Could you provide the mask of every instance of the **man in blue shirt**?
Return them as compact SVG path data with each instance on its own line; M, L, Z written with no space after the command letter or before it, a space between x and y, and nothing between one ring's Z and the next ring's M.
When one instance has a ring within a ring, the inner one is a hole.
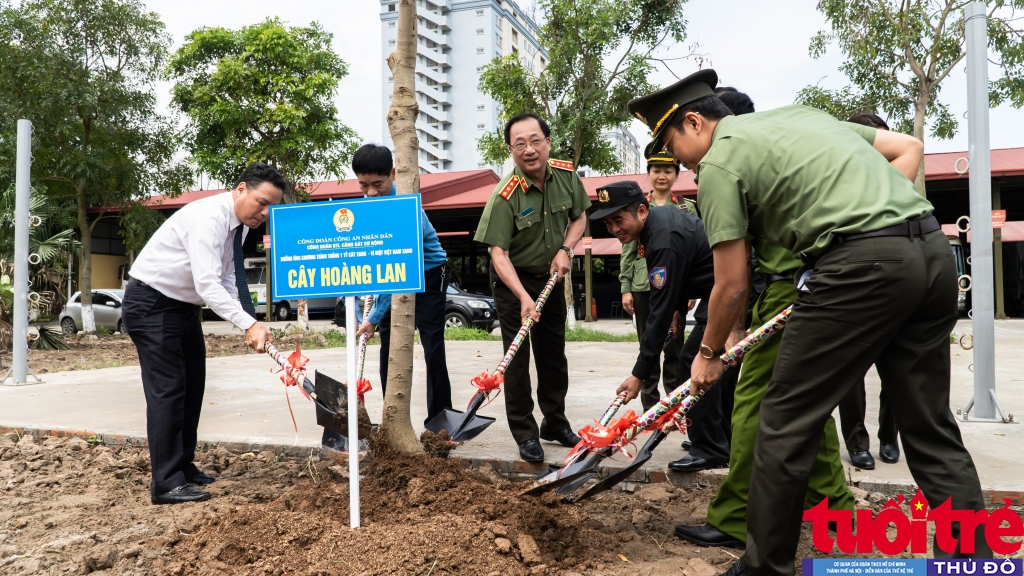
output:
M440 244L436 231L421 209L425 279L425 291L415 295L415 322L426 365L427 401L428 412L425 423L448 408L452 408L450 379L447 368L444 340L446 294L450 279L446 253ZM353 157L352 169L366 198L396 195L395 176L391 150L383 145L365 144L356 151ZM373 309L357 330L357 338L364 334L372 337L375 326L379 325L381 342L380 359L381 391L386 390L390 336L390 294L375 297Z
M444 357L444 307L451 274L447 265L447 256L426 213L421 209L423 240L424 291L416 294L416 327L420 332L420 342L423 346L423 360L427 367L427 417L424 424L448 408L452 408L452 383L447 372L447 362ZM369 143L357 149L352 157L352 170L359 182L359 190L369 198L395 196L394 165L391 159L391 149ZM380 327L381 345L380 373L382 396L387 386L387 360L391 342L391 294L376 295L369 318L361 319L362 311L356 311L355 317L362 322L354 334L357 339L364 333L373 338L375 325ZM348 445L341 436L324 429L324 447L344 450Z

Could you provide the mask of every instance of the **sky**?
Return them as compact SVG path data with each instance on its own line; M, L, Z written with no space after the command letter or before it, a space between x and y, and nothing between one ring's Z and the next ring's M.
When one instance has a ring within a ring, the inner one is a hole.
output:
M813 0L689 0L685 10L690 35L683 45L666 47L661 57L686 54L693 43L719 74L721 84L734 86L750 95L759 111L791 104L800 88L818 83L827 88L839 88L847 83L838 69L843 55L835 47L819 60L810 59L807 48L811 37L826 25ZM384 112L381 99L382 50L378 0L293 0L289 2L254 0L242 3L219 0L147 0L148 8L160 14L173 41L173 48L180 47L189 31L206 26L236 28L276 16L293 25L306 25L315 20L334 35L334 50L349 64L349 75L340 83L337 101L342 121L355 130L364 141L381 141ZM991 148L1024 147L1024 112L1004 105L990 111ZM966 113L966 76L962 66L944 81L941 98L962 121ZM939 140L926 134L926 152L948 152L968 150L967 128L965 119L953 140ZM673 64L674 71L681 77L698 69L696 62L684 60ZM676 79L663 68L652 75L652 83L665 87ZM646 128L636 120L630 128L642 148L648 140ZM170 84L162 83L157 86L160 105L166 109L170 98ZM993 65L990 74L998 72Z

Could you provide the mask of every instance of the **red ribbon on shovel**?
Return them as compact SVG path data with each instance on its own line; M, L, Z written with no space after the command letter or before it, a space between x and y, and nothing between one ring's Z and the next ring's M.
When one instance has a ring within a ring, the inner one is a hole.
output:
M636 414L631 408L621 417L604 426L597 421L592 425L588 425L579 430L580 441L570 452L565 461L570 464L581 451L596 451L609 446L631 426L633 425L636 419ZM629 456L623 447L615 446L615 449L620 451Z
M502 372L498 371L492 373L485 371L474 377L471 384L487 397L487 402L481 406L481 408L489 403L501 393L501 387L504 381Z
M295 441L297 444L298 436L297 423L294 416L288 393L288 388L295 385L307 399L311 399L309 395L299 383L297 378L304 378L305 372L305 365L309 362L308 358L302 355L298 338L296 338L296 349L286 359L287 367L283 366L279 372L283 372L281 380L285 385L285 394L287 403L295 434Z

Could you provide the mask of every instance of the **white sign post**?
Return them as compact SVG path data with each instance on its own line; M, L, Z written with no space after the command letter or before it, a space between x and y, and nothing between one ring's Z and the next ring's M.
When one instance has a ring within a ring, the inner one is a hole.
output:
M359 472L359 451L360 443L358 431L358 409L356 353L357 344L355 335L357 327L355 310L356 306L356 298L348 295L345 299L346 317L346 344L347 392L349 463L350 509L350 528L360 528Z

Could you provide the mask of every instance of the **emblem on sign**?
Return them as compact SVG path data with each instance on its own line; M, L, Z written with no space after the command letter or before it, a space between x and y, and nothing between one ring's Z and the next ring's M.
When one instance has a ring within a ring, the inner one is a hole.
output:
M649 273L649 280L651 285L655 288L660 290L665 286L667 275L666 267L654 267Z
M338 232L348 232L352 230L355 221L354 214L350 209L344 208L340 208L334 215L333 222L335 227Z
M607 190L599 190L598 193L598 198L599 202L609 202L610 200Z

